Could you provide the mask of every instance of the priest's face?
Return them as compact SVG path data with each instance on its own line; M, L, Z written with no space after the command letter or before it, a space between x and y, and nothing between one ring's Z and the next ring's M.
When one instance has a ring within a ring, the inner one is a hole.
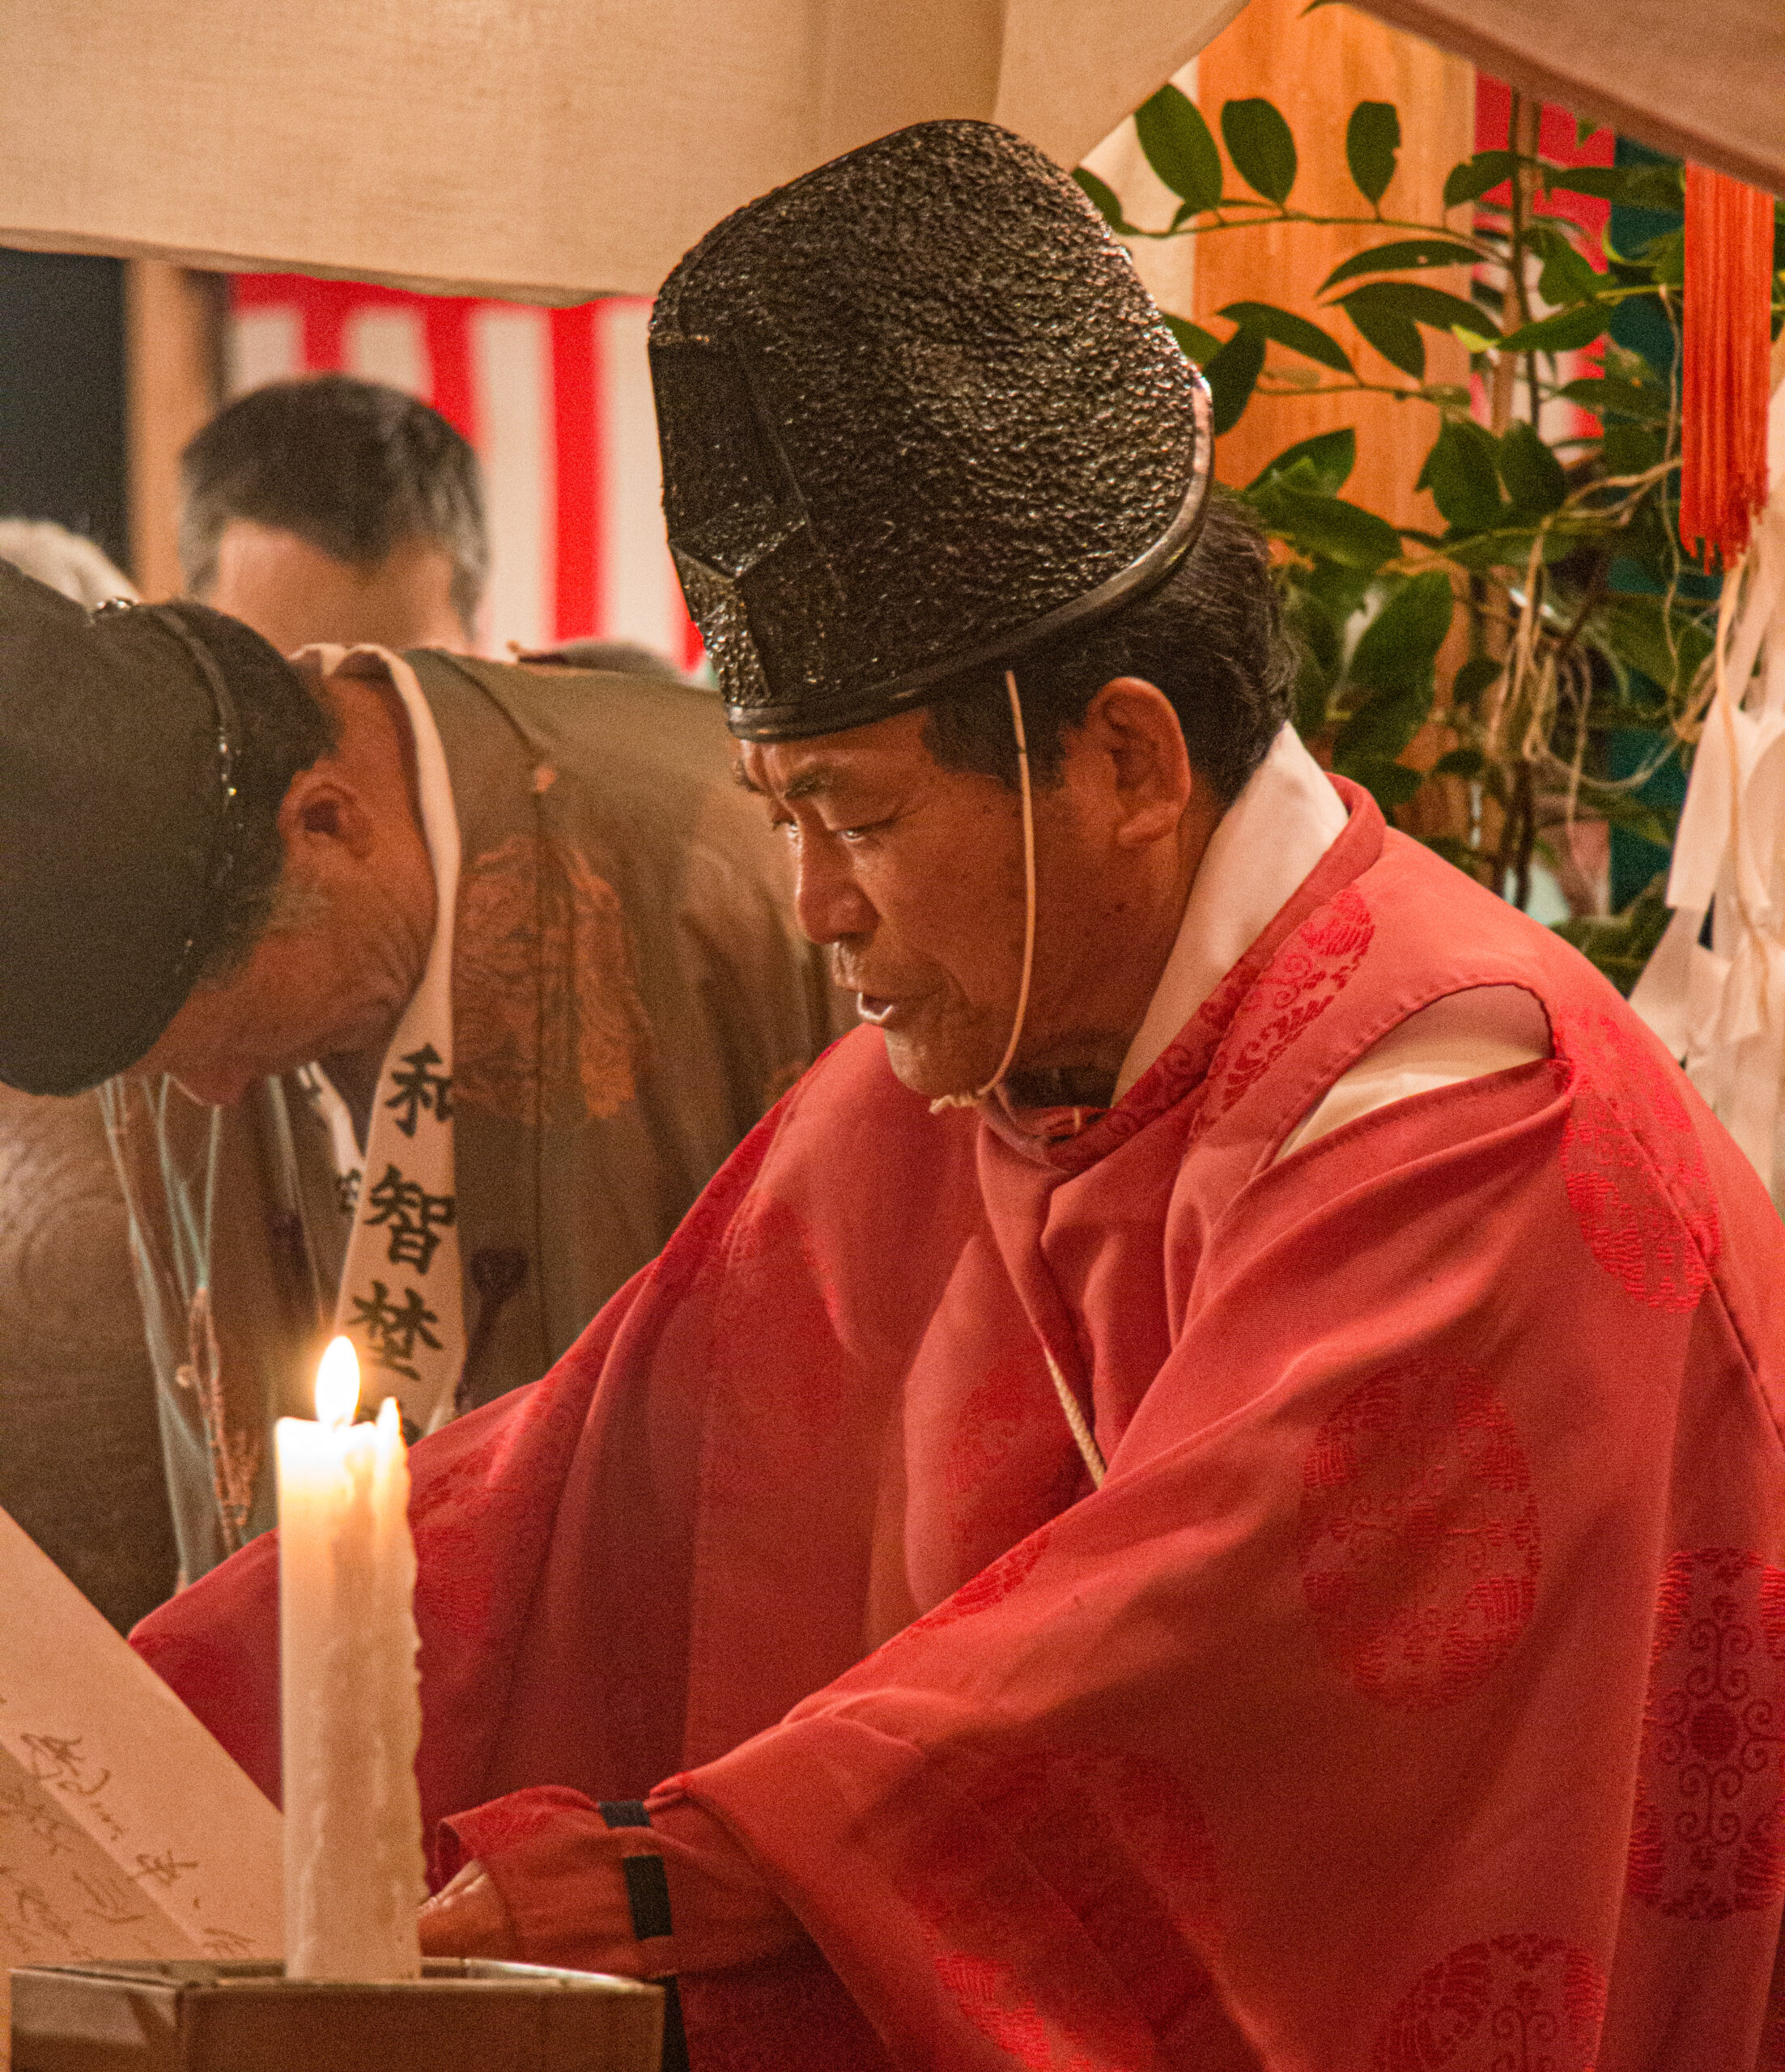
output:
M858 995L862 1017L884 1030L890 1061L904 1084L928 1098L972 1093L994 1076L1009 1037L1021 983L1026 914L1021 796L992 778L941 766L925 743L925 715L920 711L832 736L784 744L744 743L739 754L740 780L762 796L796 853L800 924L812 940L830 946L835 983ZM1175 715L1154 686L1123 678L1100 690L1082 726L1069 734L1060 779L1035 795L1037 900L1035 973L1017 1066L1114 1075L1164 967L1196 862L1216 817L1189 769Z

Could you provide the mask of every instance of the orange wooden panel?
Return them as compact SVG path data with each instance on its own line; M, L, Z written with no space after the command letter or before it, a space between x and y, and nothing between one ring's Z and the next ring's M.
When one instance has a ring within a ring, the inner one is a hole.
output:
M1439 221L1444 175L1473 148L1473 70L1465 62L1344 6L1328 6L1303 19L1303 0L1252 0L1198 59L1198 104L1218 138L1222 104L1258 95L1272 100L1291 125L1301 163L1290 205L1320 214L1367 212L1346 171L1343 138L1351 111L1361 100L1390 100L1400 109L1403 138L1397 173L1382 202L1385 215ZM1439 523L1428 499L1411 489L1439 424L1430 406L1380 396L1349 394L1324 397L1255 397L1239 423L1218 443L1216 467L1222 479L1239 486L1250 482L1273 456L1295 440L1350 423L1358 430L1358 465L1344 494L1396 522L1436 529ZM1196 240L1195 314L1213 330L1226 332L1211 314L1230 302L1260 299L1297 311L1321 322L1352 355L1362 378L1400 384L1406 379L1362 341L1341 311L1321 312L1312 292L1341 260L1396 232L1288 224L1257 230L1218 231ZM1467 359L1456 342L1426 331L1429 379L1466 382ZM1458 295L1468 294L1466 269L1417 276ZM1273 346L1268 366L1311 371L1313 364ZM1468 211L1460 210L1451 221L1466 228Z

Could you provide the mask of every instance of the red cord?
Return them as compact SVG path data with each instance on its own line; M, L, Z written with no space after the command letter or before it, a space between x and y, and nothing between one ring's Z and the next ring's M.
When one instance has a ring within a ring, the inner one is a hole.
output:
M1771 195L1694 163L1686 172L1680 532L1687 550L1732 567L1748 545L1753 516L1766 503L1766 451L1774 209Z

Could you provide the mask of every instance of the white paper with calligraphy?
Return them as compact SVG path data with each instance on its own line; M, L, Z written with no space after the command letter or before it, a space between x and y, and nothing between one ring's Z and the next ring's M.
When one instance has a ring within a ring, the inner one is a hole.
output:
M310 1068L304 1082L329 1126L344 1199L354 1208L334 1328L352 1339L363 1366L368 1402L394 1394L406 1420L420 1431L433 1430L453 1416L464 1348L451 1097L453 1048L451 983L454 916L460 868L459 829L448 770L433 719L411 669L383 649L307 649L326 674L358 665L387 673L410 717L422 821L436 876L438 918L423 979L403 1013L380 1074L363 1165L344 1102L319 1068Z
M5 1974L16 1966L103 1958L277 1957L282 1948L283 1856L280 1815L219 1743L7 1514L0 1513L0 2061L10 2027Z

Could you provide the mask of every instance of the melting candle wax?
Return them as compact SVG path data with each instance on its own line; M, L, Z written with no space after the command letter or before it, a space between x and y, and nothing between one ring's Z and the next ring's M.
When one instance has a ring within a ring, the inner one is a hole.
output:
M354 1423L361 1383L353 1344L340 1336L324 1352L316 1382L317 1422L282 1418L276 1430L280 1527L280 1585L287 1970L289 1977L365 1981L419 1978L421 1969L414 1914L424 1892L419 1805L414 1768L420 1722L413 1602L414 1556L407 1519L409 1475L397 1403L386 1398L374 1423Z

